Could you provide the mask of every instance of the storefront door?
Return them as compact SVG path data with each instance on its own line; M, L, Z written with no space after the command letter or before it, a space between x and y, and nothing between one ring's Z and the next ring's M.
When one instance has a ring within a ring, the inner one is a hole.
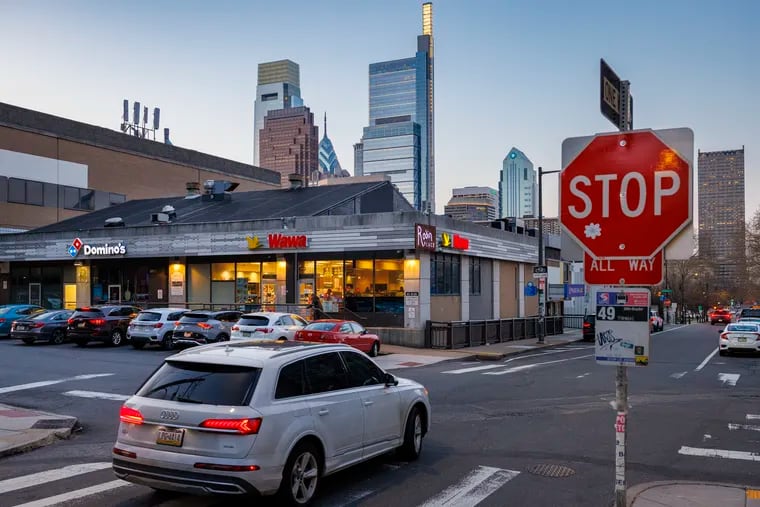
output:
M42 306L42 292L40 283L29 283L29 304Z
M77 303L77 283L65 283L64 286L64 309L72 310L76 309Z

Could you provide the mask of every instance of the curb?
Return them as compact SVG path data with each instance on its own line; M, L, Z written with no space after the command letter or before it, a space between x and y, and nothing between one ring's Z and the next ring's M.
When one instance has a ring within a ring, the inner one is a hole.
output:
M70 438L78 423L78 419L74 417L67 417L56 420L57 421L65 422L65 426L47 429L39 428L32 428L22 431L17 435L6 437L2 440L11 441L7 445L0 448L0 457L2 457L19 454L52 444L59 440L64 440Z
M464 355L458 360L471 360L494 361L500 360L509 357L526 354L544 349L549 349L581 341L583 341L582 337L575 339L569 339L554 343L544 345L529 349L524 349L507 352L478 352L468 355Z
M751 489L757 489L757 488L745 485L715 482L697 481L678 481L673 480L669 481L658 481L638 484L627 489L626 494L626 503L628 507L631 507L637 498L642 494L651 489L666 486L677 486L681 485L685 486L694 485L701 485L740 489L745 491Z

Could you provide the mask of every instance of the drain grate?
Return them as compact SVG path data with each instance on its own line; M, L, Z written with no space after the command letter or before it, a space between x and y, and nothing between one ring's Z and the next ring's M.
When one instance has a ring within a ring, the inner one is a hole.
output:
M34 429L55 429L66 428L72 426L72 419L41 419L36 422L32 427Z
M556 478L567 477L575 474L575 470L569 467L561 465L545 464L531 466L528 470L528 472L540 476Z

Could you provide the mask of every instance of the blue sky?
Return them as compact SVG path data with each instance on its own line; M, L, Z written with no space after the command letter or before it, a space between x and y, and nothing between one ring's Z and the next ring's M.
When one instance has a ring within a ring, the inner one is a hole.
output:
M695 133L695 152L745 147L747 218L760 206L760 103L757 92L760 81L760 3L753 0L639 0L625 4L588 0L441 0L434 2L437 212L441 212L454 187L479 184L497 188L502 160L512 146L520 148L538 168L560 169L562 139L614 130L599 111L599 58L604 58L622 78L632 81L635 128L691 127ZM368 121L368 63L413 56L421 26L421 2L416 0L224 1L157 1L104 2L92 0L0 0L0 35L4 49L0 86L0 101L118 130L123 98L161 107L162 127L170 127L174 144L248 163L252 161L254 99L257 63L286 58L300 63L302 96L319 121L328 112L328 131L343 167L353 171L353 149ZM556 215L557 176L545 176L544 209L547 216Z

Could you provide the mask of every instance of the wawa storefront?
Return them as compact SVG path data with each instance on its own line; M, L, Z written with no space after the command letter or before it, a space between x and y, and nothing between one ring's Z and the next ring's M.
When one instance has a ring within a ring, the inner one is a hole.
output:
M304 311L311 293L319 294L326 313L361 319L365 325L423 329L427 320L462 320L517 317L537 314L537 298L524 295L524 285L532 279L532 267L538 258L535 238L484 226L416 212L397 212L358 215L302 217L235 222L106 228L81 231L13 234L0 236L0 270L3 274L0 303L31 303L54 308L126 302L143 307L174 306L195 308Z

